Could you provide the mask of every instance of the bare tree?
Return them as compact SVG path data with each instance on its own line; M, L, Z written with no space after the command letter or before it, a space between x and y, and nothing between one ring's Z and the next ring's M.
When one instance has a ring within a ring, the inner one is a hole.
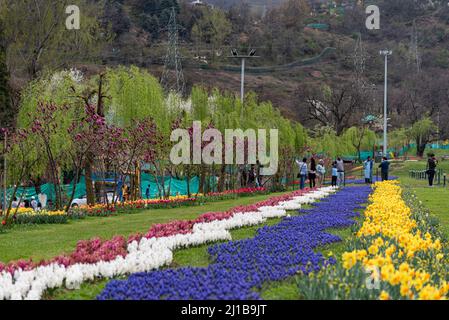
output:
M350 127L354 123L354 119L360 114L360 107L363 102L362 96L356 92L351 84L346 84L341 86L332 88L326 85L325 85L319 89L306 90L305 92L301 92L300 95L305 104L305 108L308 116L307 120L317 123L323 126L331 126L339 136L345 129Z

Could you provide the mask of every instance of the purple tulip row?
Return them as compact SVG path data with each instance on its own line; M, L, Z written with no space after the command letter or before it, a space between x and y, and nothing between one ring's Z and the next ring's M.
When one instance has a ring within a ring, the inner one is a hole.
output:
M327 233L325 229L348 227L354 223L353 217L358 216L357 209L361 209L363 204L366 203L371 190L370 186L359 186L346 188L314 205L312 209L302 211L303 215L285 218L278 225L261 227L254 238L230 242L213 246L208 249L212 262L208 267L169 269L131 275L127 280L111 280L97 299L104 300L157 300L161 299L192 300L228 300L261 299L257 291L266 282L283 280L295 275L300 271L306 273L317 270L323 265L336 263L333 259L327 259L314 250L318 247L342 240L337 236Z

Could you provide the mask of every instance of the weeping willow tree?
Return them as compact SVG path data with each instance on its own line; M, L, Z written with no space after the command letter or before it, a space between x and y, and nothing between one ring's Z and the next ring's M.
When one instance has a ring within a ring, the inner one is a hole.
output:
M413 124L409 131L410 136L414 138L416 142L416 149L418 157L423 157L427 145L432 139L432 135L436 132L437 128L435 124L431 118L427 116L425 116L420 120Z
M321 154L329 158L334 158L348 154L352 153L354 149L350 142L342 136L337 135L334 129L327 127L321 127L313 133L313 135L310 139L309 145L312 150L317 154Z
M210 99L209 94L206 89L198 86L194 86L192 90L190 99L191 101L191 121L200 121L202 125L202 133L206 129L211 125L212 118L212 114L213 110L210 109ZM208 177L214 173L214 165L210 168L201 163L197 169L197 173L199 178L199 192L204 193L208 191L210 179Z
M305 148L308 144L309 143L309 139L307 131L302 124L298 123L294 123L293 125L293 129L295 133L295 147L294 145L295 151L295 156L299 156L303 153Z
M289 180L293 179L293 165L295 155L301 152L307 142L307 134L303 127L298 123L294 123L283 117L279 111L269 102L258 102L257 97L253 92L247 95L244 106L241 103L239 99L231 95L216 95L215 101L217 106L215 115L218 126L221 130L228 128L234 129L239 128L243 130L252 129L265 129L269 135L271 129L277 129L279 141L278 150L274 150L271 144L268 148L270 153L278 152L279 159L279 165L277 173L272 178L273 185L280 185L285 180Z
M37 134L31 134L27 136L31 141L28 153L30 158L38 158L29 172L30 177L36 188L36 192L40 193L39 186L44 179L49 180L53 183L55 189L56 207L61 207L63 199L61 178L63 170L71 170L71 163L67 155L72 147L68 129L75 119L84 113L83 103L76 97L76 92L84 90L83 78L76 70L64 71L53 74L47 74L41 78L30 83L22 93L20 106L17 118L17 129L31 130L36 124L47 125L47 135ZM58 108L52 113L43 113L39 106L50 105L52 104L65 107ZM12 166L21 164L11 160Z
M395 152L399 153L404 150L404 156L407 157L407 152L412 138L410 134L409 129L404 128L400 128L389 132L388 135L389 146L395 150Z
M287 184L291 183L294 179L294 172L293 167L295 156L296 134L294 128L289 120L280 116L275 119L276 121L276 126L279 131L279 167L277 184L281 186L283 181L278 179L285 179Z
M212 120L215 128L223 133L227 129L235 129L240 127L242 109L241 102L236 99L235 96L229 93L222 93L218 90L214 90L210 104L212 112ZM227 177L231 177L228 180L228 184L233 184L239 180L238 174L235 166L230 166L229 175L226 171L225 156L224 148L223 150L222 157L222 164L217 168L219 177L218 182L218 190L221 191L225 190Z
M160 194L167 196L170 194L170 189L165 190L165 178L167 171L171 180L173 168L172 169L168 158L170 145L170 135L173 122L180 115L179 97L171 96L166 99L164 96L163 90L157 79L146 71L133 66L131 67L122 67L107 70L105 78L105 89L107 93L108 99L105 109L106 116L108 121L120 127L127 127L132 126L135 121L151 117L156 124L159 135L158 143L156 144L155 157L152 166L153 166L157 177L161 177L162 180L156 179ZM134 170L137 172L141 164L136 162ZM140 187L139 181L134 181L133 186Z
M116 69L108 69L105 78L105 85L108 98L108 102L105 109L108 121L122 127L128 126L136 120L151 116L160 128L167 127L166 115L168 111L164 103L164 97L162 89L156 78L151 75L147 72L136 67L120 67Z
M342 138L343 140L348 142L352 146L354 150L357 154L357 159L360 163L361 159L361 150L374 150L375 145L377 141L376 133L365 126L360 127L352 127L348 129L343 133Z

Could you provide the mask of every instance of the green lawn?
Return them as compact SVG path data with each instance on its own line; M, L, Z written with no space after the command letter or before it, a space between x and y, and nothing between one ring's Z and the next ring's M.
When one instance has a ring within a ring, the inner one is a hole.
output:
M409 177L409 170L425 170L426 166L426 161L420 161L418 162L413 162L395 163L392 167L392 174L399 176L399 180L403 188L413 191L422 202L439 221L441 224L441 228L445 235L449 238L449 183L446 187L440 186L436 186L432 188L428 187L428 182L425 180L417 180ZM445 173L449 174L449 161L443 161L439 163L438 168L442 169Z
M128 235L139 232L147 232L152 224L161 223L177 220L193 219L206 212L225 211L235 206L251 204L279 194L272 194L247 197L211 203L199 206L169 209L145 210L135 213L110 217L90 217L82 220L72 221L67 224L57 225L44 225L21 227L15 228L5 233L0 234L0 261L8 262L12 260L33 258L35 260L48 259L63 253L72 251L79 240L97 237L109 239L116 235Z
M399 175L401 177L408 177L409 173L409 170L426 170L426 166L427 162L424 160L420 161L413 161L397 162L393 162L391 169L392 169L391 173L395 175ZM442 169L445 173L449 174L449 160L441 161L440 159L438 165L437 169Z

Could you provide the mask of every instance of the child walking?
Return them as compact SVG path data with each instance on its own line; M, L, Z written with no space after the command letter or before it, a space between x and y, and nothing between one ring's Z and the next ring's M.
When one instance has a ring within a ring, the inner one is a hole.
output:
M338 173L337 164L335 161L332 166L332 186L335 187L337 186L338 177Z

